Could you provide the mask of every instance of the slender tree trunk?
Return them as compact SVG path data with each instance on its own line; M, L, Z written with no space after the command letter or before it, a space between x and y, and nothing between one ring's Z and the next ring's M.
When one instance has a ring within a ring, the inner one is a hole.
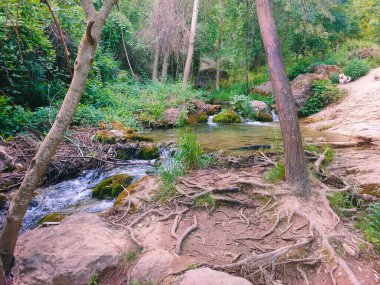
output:
M161 78L161 82L164 83L165 83L167 79L167 75L169 63L169 50L166 50L164 54L162 69Z
M71 80L73 77L73 73L71 67L69 55L69 52L66 44L65 41L61 25L50 4L49 0L44 0L47 5L52 16L59 34L60 40L63 46L66 60L67 64L67 67L69 71L70 76Z
M219 21L219 31L217 49L217 55L216 72L216 76L215 85L216 91L220 92L220 74L221 56L222 37L222 18L220 18Z
M194 50L195 40L196 34L197 22L199 7L199 0L194 0L193 11L192 17L191 28L189 38L189 43L187 57L184 70L183 81L184 85L187 85L189 81L191 67Z
M158 69L159 57L159 53L160 49L159 42L157 42L155 48L154 52L154 56L152 70L152 82L156 82L158 77Z
M122 41L122 43L125 54L127 61L127 63L131 72L133 77L136 77L132 67L130 61L126 46L124 38L124 34L122 26L122 21L121 16L119 13L120 30ZM118 3L116 3L117 8L120 13L120 9Z
M276 27L269 0L256 0L257 12L261 32L267 59L271 81L276 102L279 112L280 123L285 154L286 181L295 186L299 192L306 197L310 195L311 191L302 140L295 103L286 73Z
M99 12L96 11L91 0L80 0L81 4L87 19L87 27L79 45L78 52L74 67L74 75L68 91L65 97L60 110L52 127L39 148L37 153L32 160L21 185L13 199L0 236L0 253L5 271L8 273L12 266L15 246L24 215L29 205L34 192L49 163L71 122L77 108L86 83L93 62L103 26L117 0L107 0L103 1L103 5Z

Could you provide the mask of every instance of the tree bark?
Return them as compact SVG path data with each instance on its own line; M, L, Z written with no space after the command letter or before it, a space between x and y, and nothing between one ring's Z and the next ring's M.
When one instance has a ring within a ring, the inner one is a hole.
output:
M156 82L158 77L158 69L159 57L159 53L160 49L159 42L157 42L155 48L154 52L154 56L152 70L152 82Z
M6 285L5 283L5 279L3 266L1 258L0 259L0 285Z
M113 7L117 0L105 0L99 12L96 11L91 0L80 0L81 4L87 19L87 27L79 45L77 57L74 66L74 75L68 91L65 97L60 110L52 127L39 148L31 162L20 187L15 195L8 212L0 238L0 253L5 271L8 272L12 268L14 251L20 227L26 211L29 205L34 192L51 159L55 152L71 122L77 108L87 80L101 35L102 29Z
M67 67L69 71L70 77L72 80L73 76L73 71L72 71L70 62L69 53L64 37L61 25L50 4L49 0L44 0L44 1L47 5L52 16L59 34L60 40L63 46L66 60L67 64Z
M222 37L222 18L220 18L219 21L219 31L217 47L217 55L216 70L216 74L215 87L217 92L221 91L220 90L220 74L221 56Z
M267 59L270 76L277 107L279 112L280 123L284 148L285 154L285 159L286 181L295 186L300 193L306 197L310 196L311 191L305 155L303 147L299 123L295 103L286 73L277 31L269 0L256 0L257 14Z
M162 69L161 78L161 82L164 83L165 83L167 79L167 75L169 62L169 52L167 49L164 54Z
M192 17L191 28L189 38L189 43L187 57L184 70L183 81L183 85L187 85L189 80L192 61L194 50L195 41L197 24L198 15L199 7L199 0L194 0L193 11Z

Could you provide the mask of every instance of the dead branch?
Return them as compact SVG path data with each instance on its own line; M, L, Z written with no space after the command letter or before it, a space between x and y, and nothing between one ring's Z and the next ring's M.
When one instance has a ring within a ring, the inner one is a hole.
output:
M302 269L297 266L296 268L298 272L299 271L301 275L305 282L305 285L310 285L310 283L306 273Z

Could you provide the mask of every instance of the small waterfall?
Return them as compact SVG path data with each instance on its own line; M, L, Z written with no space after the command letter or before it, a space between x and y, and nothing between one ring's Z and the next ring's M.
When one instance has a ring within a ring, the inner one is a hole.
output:
M274 108L271 112L273 117L273 122L279 122L279 117L275 112Z
M218 124L213 122L213 117L214 119L215 115L211 115L213 116L209 116L208 119L207 124L210 126L217 126Z

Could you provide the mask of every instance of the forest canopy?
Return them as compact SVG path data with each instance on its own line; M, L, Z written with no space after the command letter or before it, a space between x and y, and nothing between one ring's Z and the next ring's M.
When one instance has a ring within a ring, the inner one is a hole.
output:
M157 103L153 111L140 109L133 102L147 96L160 97L161 93L180 93L178 81L182 78L186 59L192 12L193 1L187 0L122 0L113 10L104 28L102 37L84 95L73 124L95 125L102 121L118 120L129 126L141 128L155 120L166 107ZM0 135L5 138L18 132L33 129L45 132L49 126L48 118L53 119L70 83L70 74L59 32L50 12L46 1L32 0L23 1L7 0L0 3L0 118ZM252 87L269 79L265 63L265 56L253 0L215 0L200 2L197 32L191 69L192 83L201 88L189 90L193 97L203 97L207 100L225 101L236 95L249 95ZM293 80L298 74L307 72L318 63L337 64L343 67L356 57L357 50L380 42L379 6L376 0L297 1L277 0L272 4L289 78ZM78 1L49 1L61 25L64 39L69 53L70 65L72 69L78 46L86 21ZM220 58L221 76L220 80L221 90L213 85L201 85L198 80L200 71L208 63L214 64ZM155 68L161 83L152 83L152 74ZM95 0L95 7L100 7L102 1Z

